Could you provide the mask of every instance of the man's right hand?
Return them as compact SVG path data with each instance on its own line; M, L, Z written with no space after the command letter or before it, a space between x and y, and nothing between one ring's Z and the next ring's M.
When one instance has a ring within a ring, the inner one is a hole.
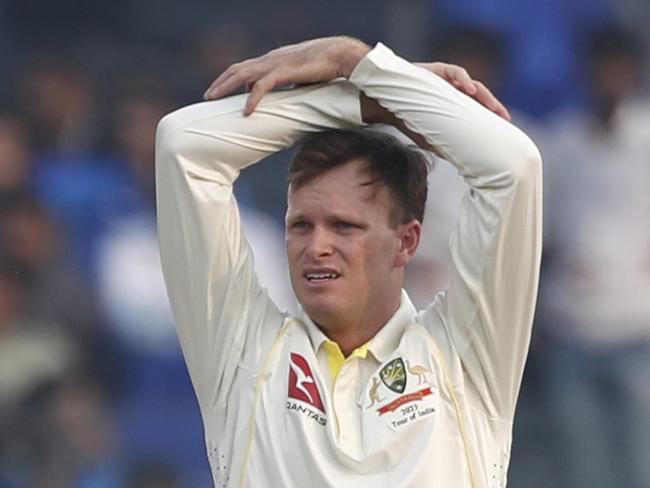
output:
M231 94L242 86L250 92L244 110L245 115L251 114L264 95L278 86L295 85L324 82L340 77L348 78L356 66L371 48L360 40L344 36L339 36L310 40L276 49L260 57L247 60L232 65L214 81L204 94L204 100L215 100ZM472 79L465 69L459 66L438 62L433 63L415 63L420 67L439 76L486 107L507 120L510 120L510 114L500 101L480 82ZM392 122L390 115L375 103L370 103L361 96L361 106L364 122Z
M342 36L310 40L276 49L260 57L251 59L232 65L212 83L204 95L204 99L209 100L219 99L230 94L243 85L250 92L244 111L245 116L251 114L263 96L278 86L324 82L340 77L348 77L359 62L371 49L368 45L357 39Z

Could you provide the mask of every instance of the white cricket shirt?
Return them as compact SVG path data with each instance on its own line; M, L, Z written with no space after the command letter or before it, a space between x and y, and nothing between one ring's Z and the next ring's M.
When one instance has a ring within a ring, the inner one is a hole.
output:
M529 342L537 288L541 241L541 159L535 146L522 132L436 76L401 59L380 43L358 65L349 79L267 95L250 118L242 116L245 95L185 107L165 117L158 127L156 160L159 229L163 269L183 351L202 411L207 449L215 487L337 487L500 488L505 486L514 411ZM421 135L459 170L469 186L450 245L453 268L448 289L434 298L426 310L416 311L404 293L398 311L374 338L341 363L335 364L334 346L307 317L290 317L278 310L255 279L252 253L243 235L232 186L241 169L295 142L306 133L333 128L361 126L359 89L376 100Z

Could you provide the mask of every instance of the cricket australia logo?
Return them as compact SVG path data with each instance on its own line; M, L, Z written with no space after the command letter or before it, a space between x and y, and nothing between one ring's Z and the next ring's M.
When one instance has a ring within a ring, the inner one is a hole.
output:
M404 363L401 358L396 358L388 363L380 371L379 375L384 385L394 392L402 394L406 387L407 377Z

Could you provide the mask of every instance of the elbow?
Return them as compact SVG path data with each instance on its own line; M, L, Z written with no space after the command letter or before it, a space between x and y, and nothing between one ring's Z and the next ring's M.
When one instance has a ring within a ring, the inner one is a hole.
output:
M180 135L179 125L176 116L177 111L165 115L159 122L157 126L155 140L155 157L157 165L162 161L177 159L176 158L177 155L182 152L182 145L183 139Z
M542 158L539 149L535 144L528 136L521 132L515 144L511 144L512 152L509 157L511 164L509 165L512 182L518 185L525 184L534 186L541 184L542 176Z
M175 172L177 167L181 167L185 171L190 161L198 161L205 150L205 141L188 130L191 124L186 115L185 109L180 109L176 111L166 115L159 121L156 131L155 146L155 160L156 170L158 174L165 172Z

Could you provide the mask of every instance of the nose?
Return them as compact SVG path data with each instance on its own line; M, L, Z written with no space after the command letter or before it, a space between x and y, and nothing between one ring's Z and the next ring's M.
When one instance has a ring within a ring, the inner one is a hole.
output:
M332 255L333 251L333 244L330 233L327 230L320 227L315 227L311 233L310 233L306 251L310 258L319 258Z

